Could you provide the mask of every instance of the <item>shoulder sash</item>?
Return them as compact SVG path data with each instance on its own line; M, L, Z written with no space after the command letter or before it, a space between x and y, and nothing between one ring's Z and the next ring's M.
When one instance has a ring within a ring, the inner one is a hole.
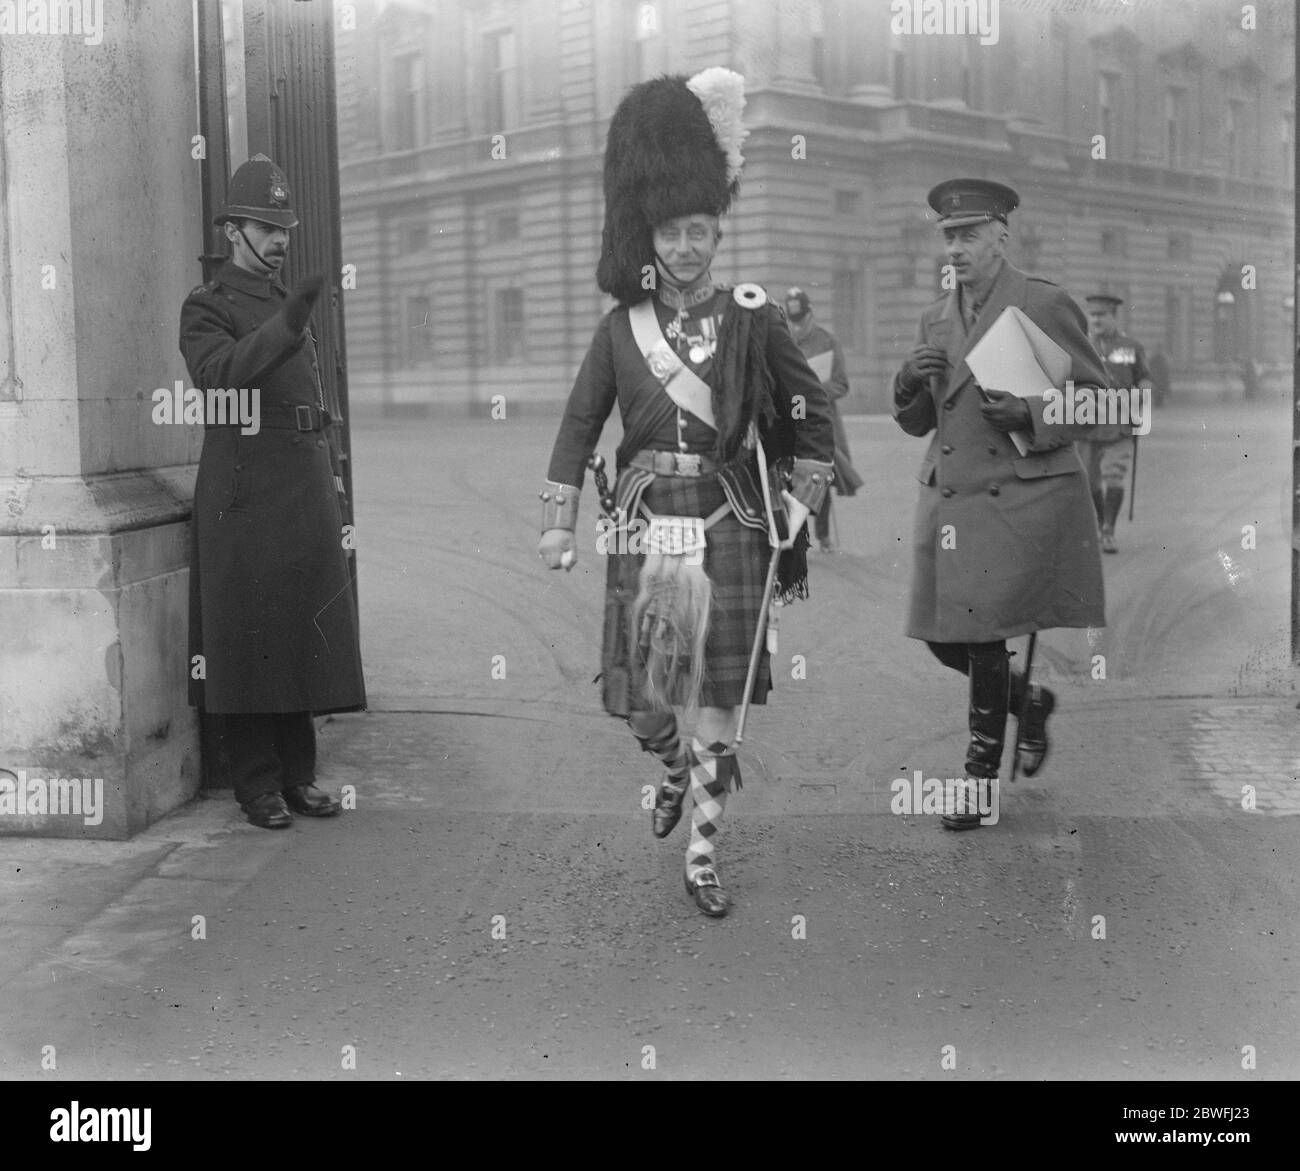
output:
M673 402L679 407L690 412L711 428L717 429L712 407L712 392L708 385L686 366L664 337L660 329L652 298L647 298L629 309L629 320L635 342L650 371Z

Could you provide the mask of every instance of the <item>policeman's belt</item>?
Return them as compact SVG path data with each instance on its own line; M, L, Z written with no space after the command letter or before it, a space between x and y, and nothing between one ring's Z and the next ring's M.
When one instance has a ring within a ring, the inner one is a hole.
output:
M273 404L270 408L264 410L260 423L262 428L294 430L303 432L322 431L329 425L330 417L327 412L314 405Z
M705 454L690 454L671 451L645 449L636 453L628 462L629 466L652 472L657 475L681 477L696 477L716 474L721 466L715 458Z

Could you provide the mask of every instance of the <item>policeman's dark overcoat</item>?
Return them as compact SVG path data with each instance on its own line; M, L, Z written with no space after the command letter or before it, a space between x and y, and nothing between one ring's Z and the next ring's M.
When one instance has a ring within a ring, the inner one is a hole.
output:
M207 425L197 478L192 521L190 592L190 656L204 655L206 680L190 680L190 702L215 713L325 712L355 710L365 705L352 572L344 544L343 522L330 445L322 429L317 361L309 331L294 335L281 312L286 295L282 286L227 263L212 282L191 292L181 311L180 346L196 389L260 389L260 431L241 435L239 425ZM318 429L298 430L299 422Z
M896 376L894 415L905 432L918 436L934 433L918 474L921 486L914 522L914 568L906 632L910 637L938 642L987 642L1048 628L1105 625L1103 584L1095 516L1084 469L1072 441L1091 437L1092 427L1044 422L1044 399L1026 399L1033 415L1033 433L1028 455L1021 457L1009 437L986 422L979 409L982 397L964 357L1007 306L1017 306L1071 355L1072 379L1078 387L1106 385L1106 371L1087 337L1085 315L1063 289L1048 281L1024 274L1004 261L971 333L966 334L956 291L925 309L918 340L946 350L949 374L900 408L907 397Z

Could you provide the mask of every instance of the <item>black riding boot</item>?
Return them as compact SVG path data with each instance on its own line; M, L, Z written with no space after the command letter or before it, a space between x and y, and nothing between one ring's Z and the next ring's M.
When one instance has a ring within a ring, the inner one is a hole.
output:
M1124 500L1125 490L1122 485L1106 485L1104 492L1104 528L1113 533Z
M1003 643L969 648L970 701L969 716L970 740L966 763L967 777L985 779L996 782L1000 768L1010 701L1010 659ZM972 784L964 810L961 806L943 816L945 828L956 830L978 828L981 815L972 798L974 794Z

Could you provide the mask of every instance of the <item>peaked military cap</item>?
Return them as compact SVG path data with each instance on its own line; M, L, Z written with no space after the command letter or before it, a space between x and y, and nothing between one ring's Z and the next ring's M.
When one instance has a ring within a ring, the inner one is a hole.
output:
M1097 293L1088 295L1083 299L1090 304L1096 303L1100 305L1108 306L1113 309L1117 308L1124 303L1123 298L1110 293Z
M937 226L941 229L954 228L997 220L1005 224L1008 216L1019 204L1019 194L1010 187L988 180L969 178L945 180L932 188L927 197L929 205L940 217Z
M287 179L283 171L267 156L259 153L255 155L236 170L229 184L225 210L213 220L218 225L232 219L250 219L286 229L295 228L299 222L291 206L291 195Z

